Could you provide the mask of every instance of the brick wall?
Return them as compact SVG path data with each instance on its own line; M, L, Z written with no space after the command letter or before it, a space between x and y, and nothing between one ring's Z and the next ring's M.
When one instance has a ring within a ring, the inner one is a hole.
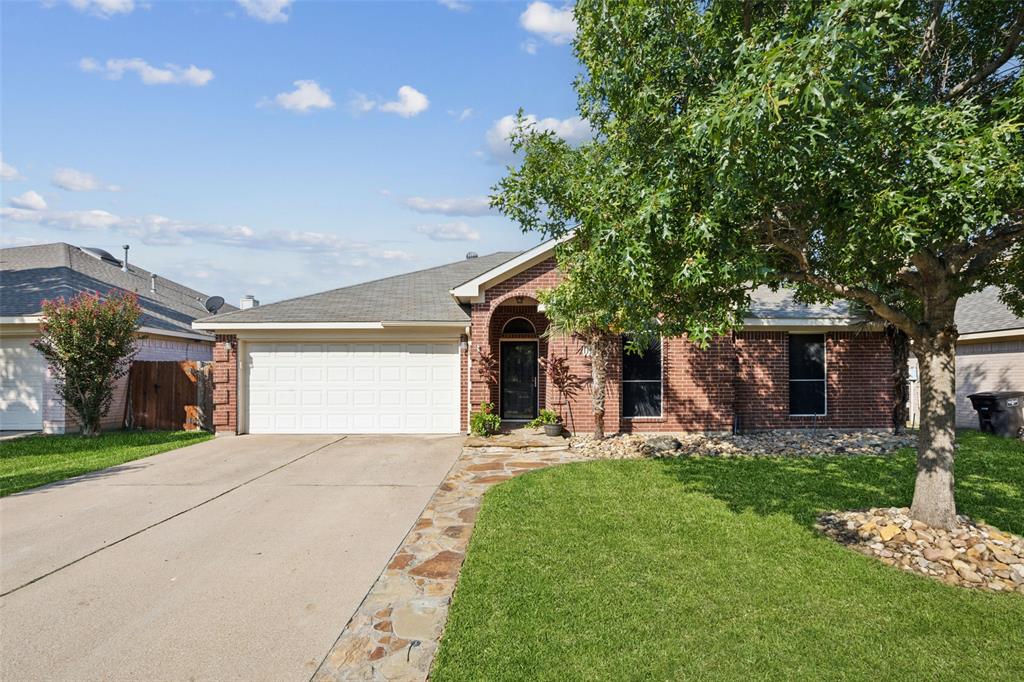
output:
M218 434L236 434L238 426L238 409L237 405L238 395L237 369L238 365L238 346L237 337L233 335L217 335L213 351L213 400L214 404L213 421L214 431Z

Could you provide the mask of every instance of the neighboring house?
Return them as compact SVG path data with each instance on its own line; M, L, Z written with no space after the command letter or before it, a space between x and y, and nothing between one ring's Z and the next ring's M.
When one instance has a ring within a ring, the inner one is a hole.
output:
M206 295L119 260L99 249L81 248L65 243L0 249L0 411L0 430L41 430L48 433L61 433L76 429L75 419L58 397L44 359L30 344L38 335L43 300L62 298L68 299L82 292L106 294L114 288L137 293L143 311L137 360L212 360L213 335L208 332L195 330L190 326L196 318L209 316ZM116 387L114 401L102 423L104 428L120 428L125 416L126 381L122 379ZM235 310L234 306L226 306L221 310Z
M977 414L967 396L980 392L1013 390L1024 391L1024 318L1016 317L999 298L999 288L990 287L964 297L958 303L954 318L959 332L956 359L956 424L961 427L978 428ZM910 357L910 418L912 426L919 424L920 384L916 358Z
M575 339L545 336L548 322L536 295L559 282L552 241L522 253L497 253L420 271L197 321L195 329L216 332L214 383L214 423L218 433L453 433L467 430L470 413L489 400L506 422L532 419L540 407L559 407L560 397L548 384L537 359L557 354L566 356L577 373L589 377L589 356ZM794 303L788 294L759 290L743 330L718 338L704 351L682 338L666 338L641 357L619 351L609 368L605 427L608 432L807 428L891 428L893 356L880 328L855 317L847 305L807 306ZM572 406L573 428L579 432L593 428L589 393L584 391ZM491 386L479 371L480 352L499 358L499 385Z

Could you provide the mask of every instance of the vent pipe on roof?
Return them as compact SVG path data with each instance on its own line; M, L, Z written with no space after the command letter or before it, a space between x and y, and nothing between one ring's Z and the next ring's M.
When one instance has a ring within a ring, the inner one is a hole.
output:
M157 275L155 274L151 274L150 283L150 289L151 293L156 293L157 288L156 283L157 285Z
M469 251L471 252L467 252L465 257L467 260L477 258L478 254L473 251Z
M124 258L122 262L122 266L121 268L123 272L128 272L128 252L131 245L125 244L122 247L124 251Z
M254 298L254 295L248 294L242 297L239 308L242 310L250 309L259 306L259 301Z

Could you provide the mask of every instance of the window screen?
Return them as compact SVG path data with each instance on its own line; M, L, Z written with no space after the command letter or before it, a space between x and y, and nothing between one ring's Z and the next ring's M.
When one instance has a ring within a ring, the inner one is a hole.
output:
M623 342L622 369L622 416L627 417L656 417L662 414L662 349L660 339L655 339L650 346L640 354L627 350L629 339L624 337Z
M820 334L794 334L789 336L789 415L826 415L825 336Z

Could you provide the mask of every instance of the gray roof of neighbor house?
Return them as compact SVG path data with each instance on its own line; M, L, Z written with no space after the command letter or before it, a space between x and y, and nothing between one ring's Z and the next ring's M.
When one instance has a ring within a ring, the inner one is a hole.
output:
M452 288L489 270L517 256L520 252L497 252L440 266L372 281L220 315L206 320L221 323L259 323L264 322L287 323L412 321L417 322L469 322L469 310L457 302L449 293Z
M137 293L143 312L140 326L155 331L209 335L192 329L191 324L197 318L210 316L204 304L208 295L157 275L156 292L151 292L151 273L129 262L128 272L124 272L119 265L103 260L67 243L53 243L0 249L0 317L34 316L40 314L44 299L70 298L82 292L105 294L114 288ZM228 311L235 310L235 306L225 305L221 310Z
M1024 329L1024 318L1017 317L999 298L999 288L991 286L978 292L965 296L958 302L955 314L955 321L960 334L1010 330Z
M746 317L762 319L859 319L859 315L854 311L848 301L838 300L828 304L805 304L796 302L793 290L781 288L774 292L766 286L760 286L751 293L751 305Z

